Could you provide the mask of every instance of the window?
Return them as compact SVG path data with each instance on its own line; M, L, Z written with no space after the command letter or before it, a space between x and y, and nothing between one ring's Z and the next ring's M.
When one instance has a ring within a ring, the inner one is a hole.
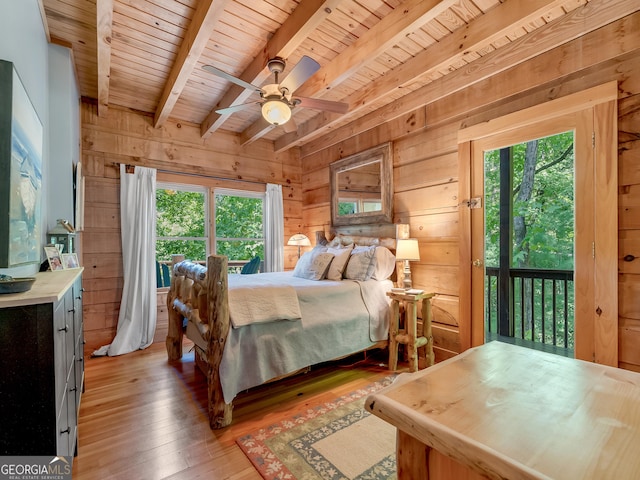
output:
M374 212L379 211L383 208L380 200L374 199L352 199L348 198L341 198L338 205L339 215L347 215L364 212Z
M171 254L183 254L186 258L196 261L205 261L209 250L207 230L208 220L208 203L207 189L203 187L158 183L156 189L156 209L157 213L156 240L156 259L160 262L171 262Z
M217 189L213 193L214 203L215 233L215 253L228 256L229 261L246 261L257 255L264 260L264 246L265 242L263 221L264 215L264 193L248 192L235 190Z
M211 252L227 256L232 271L236 271L246 262L257 255L264 260L264 250L265 238L263 225L264 201L264 193L225 189L211 189L199 186L162 183L158 182L156 192L157 211L156 246L156 259L161 263L170 263L174 254L184 255L187 259L204 263ZM210 217L215 219L214 233L209 231Z

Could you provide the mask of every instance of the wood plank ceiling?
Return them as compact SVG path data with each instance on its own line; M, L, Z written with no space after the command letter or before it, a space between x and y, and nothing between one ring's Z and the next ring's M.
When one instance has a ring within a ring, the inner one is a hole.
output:
M97 100L100 115L107 115L111 105L152 113L157 128L169 120L199 124L203 137L219 129L237 132L245 143L260 138L272 140L276 151L298 146L369 115L377 115L376 122L388 120L420 106L420 98L434 81L460 70L472 71L475 62L504 48L558 22L560 18L573 14L579 22L579 10L587 7L588 0L173 0L41 0L51 41L72 47L81 96ZM287 133L284 128L271 126L261 118L259 106L224 116L215 113L218 108L259 100L258 95L201 69L207 63L257 86L274 82L266 66L268 59L278 55L288 61L281 80L304 55L314 58L322 67L296 91L296 95L346 102L350 109L344 115L297 107L294 111L295 131Z

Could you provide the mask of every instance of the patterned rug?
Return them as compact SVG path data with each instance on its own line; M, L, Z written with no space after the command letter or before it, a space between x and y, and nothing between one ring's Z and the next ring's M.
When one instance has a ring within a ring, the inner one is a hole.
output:
M325 404L298 414L291 418L239 438L235 440L265 480L285 480L289 479L304 480L367 480L396 479L395 457L396 429L389 424L364 410L364 401L368 395L392 383L394 375Z

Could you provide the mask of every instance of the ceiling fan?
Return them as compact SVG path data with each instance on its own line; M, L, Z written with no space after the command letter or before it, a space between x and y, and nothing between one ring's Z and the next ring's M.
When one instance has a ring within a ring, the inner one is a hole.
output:
M218 76L234 83L246 89L254 91L260 95L261 100L249 103L236 105L216 110L216 113L223 115L229 114L261 104L262 114L266 121L276 126L285 124L291 119L291 110L296 107L303 107L343 114L348 111L348 103L294 96L294 92L320 68L319 63L307 56L303 56L283 81L279 84L278 77L285 70L286 62L282 57L274 57L267 62L267 67L275 77L275 83L258 87L225 72L211 65L203 65L203 69Z

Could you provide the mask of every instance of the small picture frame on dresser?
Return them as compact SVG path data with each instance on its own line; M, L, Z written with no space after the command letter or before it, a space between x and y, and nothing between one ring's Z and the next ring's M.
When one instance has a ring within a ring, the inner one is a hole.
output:
M60 253L57 247L53 245L49 245L44 247L45 253L47 257L49 265L51 271L57 271L64 270L65 267Z
M62 262L65 269L71 269L80 267L79 262L76 253L68 253L66 254L62 254Z

